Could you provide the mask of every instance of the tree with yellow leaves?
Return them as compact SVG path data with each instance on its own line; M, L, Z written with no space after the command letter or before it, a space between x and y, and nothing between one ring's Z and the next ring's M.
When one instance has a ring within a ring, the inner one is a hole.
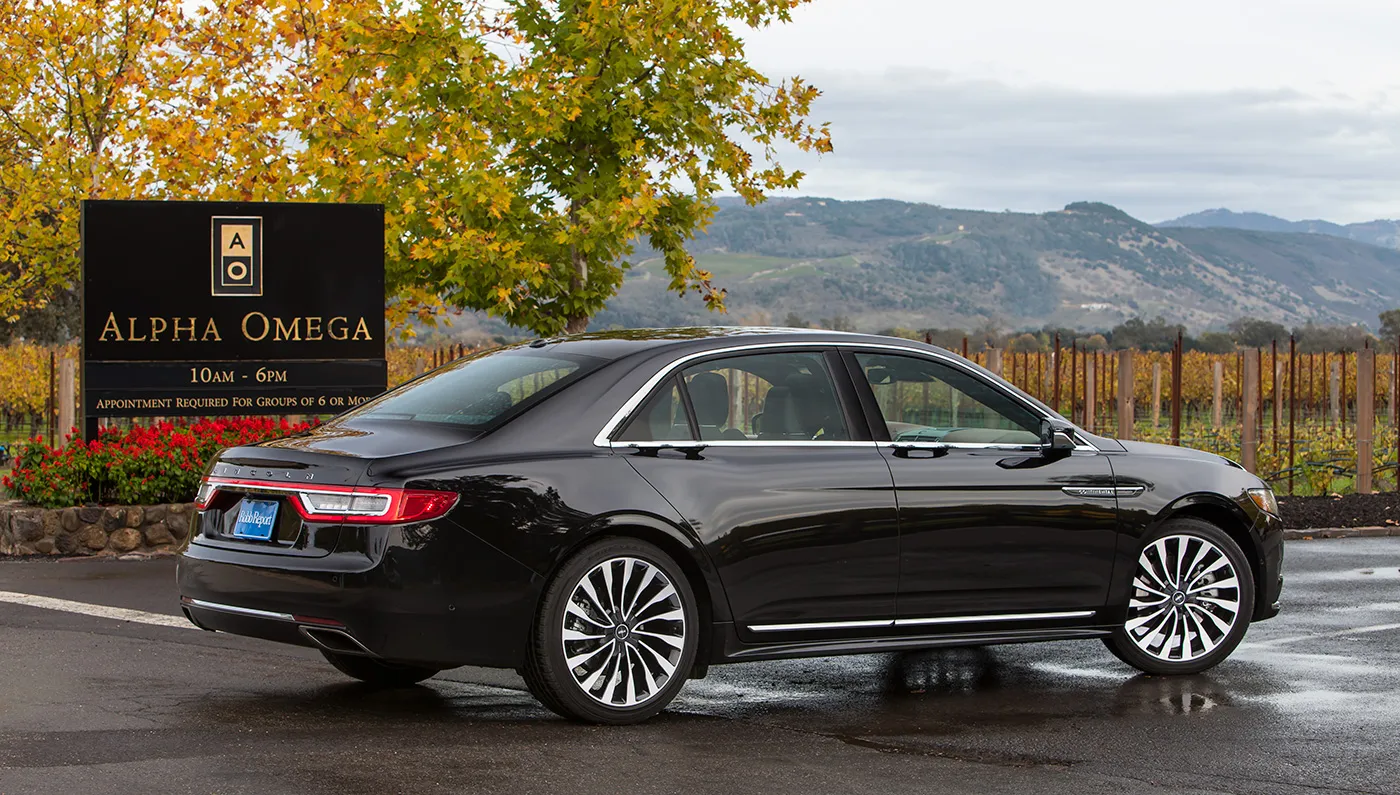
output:
M60 293L77 289L79 201L85 198L130 198L142 193L142 170L138 164L140 121L148 98L149 56L167 42L176 5L166 0L14 0L0 5L0 209L0 322L12 322L25 310L41 308Z
M512 182L510 207L489 211L492 227L520 247L511 262L529 264L522 278L511 268L483 268L470 261L452 260L444 277L462 304L489 308L514 323L545 333L579 332L618 290L636 240L662 255L673 292L699 292L711 309L723 309L724 293L685 251L685 243L710 222L717 193L732 189L751 204L761 201L768 190L796 187L803 174L787 171L777 162L775 144L785 140L803 150L830 151L829 129L806 121L818 91L798 78L775 85L746 60L742 40L734 29L788 21L799 0L507 0L504 13L489 22L506 45L501 113L491 121L504 170ZM467 196L462 210L481 212ZM432 14L433 5L424 3L421 13Z
M731 189L753 204L771 190L795 187L803 176L776 163L776 145L785 140L804 150L830 151L829 131L806 120L818 92L798 78L775 85L748 63L736 28L786 21L803 0L508 0L489 6L476 0L247 0L190 7L166 0L25 0L0 16L0 110L7 114L0 141L24 143L3 165L0 188L18 209L0 228L0 316L8 318L76 282L77 201L86 197L378 202L386 205L388 316L395 325L448 307L482 309L540 333L580 330L618 289L637 241L663 255L674 292L698 291L712 308L722 309L724 293L685 251L685 243L710 221L716 194Z

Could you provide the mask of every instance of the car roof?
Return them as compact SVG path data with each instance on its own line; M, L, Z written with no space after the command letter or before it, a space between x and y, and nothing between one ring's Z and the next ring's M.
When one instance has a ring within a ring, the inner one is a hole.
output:
M741 326L706 326L673 328L613 330L539 339L521 345L525 347L548 348L612 360L622 359L638 353L658 351L663 348L681 348L694 351L732 347L737 344L764 342L779 343L814 343L827 342L858 343L863 341L887 345L894 342L916 349L946 351L921 342L902 338L818 329Z

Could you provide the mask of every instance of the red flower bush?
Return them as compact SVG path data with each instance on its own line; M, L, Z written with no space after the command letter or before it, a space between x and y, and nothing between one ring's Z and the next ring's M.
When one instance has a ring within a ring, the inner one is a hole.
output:
M19 446L12 473L1 481L12 496L41 507L61 507L90 504L149 504L192 501L206 466L222 448L260 442L307 430L314 425L267 418L243 418L227 420L202 420L189 424L163 423L149 427L137 427L125 432L115 428L103 428L98 438L88 442L69 436L62 447L51 448L39 437Z

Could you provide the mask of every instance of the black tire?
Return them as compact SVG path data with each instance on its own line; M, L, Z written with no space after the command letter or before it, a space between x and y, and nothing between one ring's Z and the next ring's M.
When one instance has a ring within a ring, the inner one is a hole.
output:
M522 675L531 693L547 708L566 718L593 723L622 725L644 721L665 709L684 685L694 665L701 628L695 596L682 570L668 555L652 544L632 538L610 537L589 545L564 563L546 589L533 628ZM584 578L603 604L594 603L582 590ZM620 590L603 592L602 584L620 582ZM565 640L566 620L572 636L590 635L583 639ZM570 669L565 653L575 655L576 668ZM598 619L584 622L583 613ZM584 689L588 680L595 680L590 690ZM620 611L608 612L620 602ZM659 600L643 608L642 603Z
M1189 675L1209 670L1229 656L1245 636L1254 610L1255 594L1254 572L1239 544L1217 526L1200 519L1185 517L1168 521L1144 541L1131 576L1135 579L1129 595L1132 602L1111 636L1102 639L1109 650L1123 662L1149 675ZM1170 585L1155 592L1138 585ZM1155 652L1152 647L1159 636L1162 644ZM1225 606L1233 600L1237 607L1232 611ZM1178 650L1178 658L1172 659L1171 648ZM1164 616L1159 624L1154 623L1153 616ZM1169 570L1173 560L1178 573ZM1163 550L1168 563L1162 566Z
M377 687L388 688L399 688L413 686L439 673L441 669L386 661L364 656L340 654L321 649L321 653L336 669L350 677Z

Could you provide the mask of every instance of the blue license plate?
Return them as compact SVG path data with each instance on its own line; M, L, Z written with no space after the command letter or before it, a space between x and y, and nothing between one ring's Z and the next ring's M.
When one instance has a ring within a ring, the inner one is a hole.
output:
M278 503L274 501L267 501L244 499L241 503L236 521L232 531L233 537L260 540L271 540L275 529Z

